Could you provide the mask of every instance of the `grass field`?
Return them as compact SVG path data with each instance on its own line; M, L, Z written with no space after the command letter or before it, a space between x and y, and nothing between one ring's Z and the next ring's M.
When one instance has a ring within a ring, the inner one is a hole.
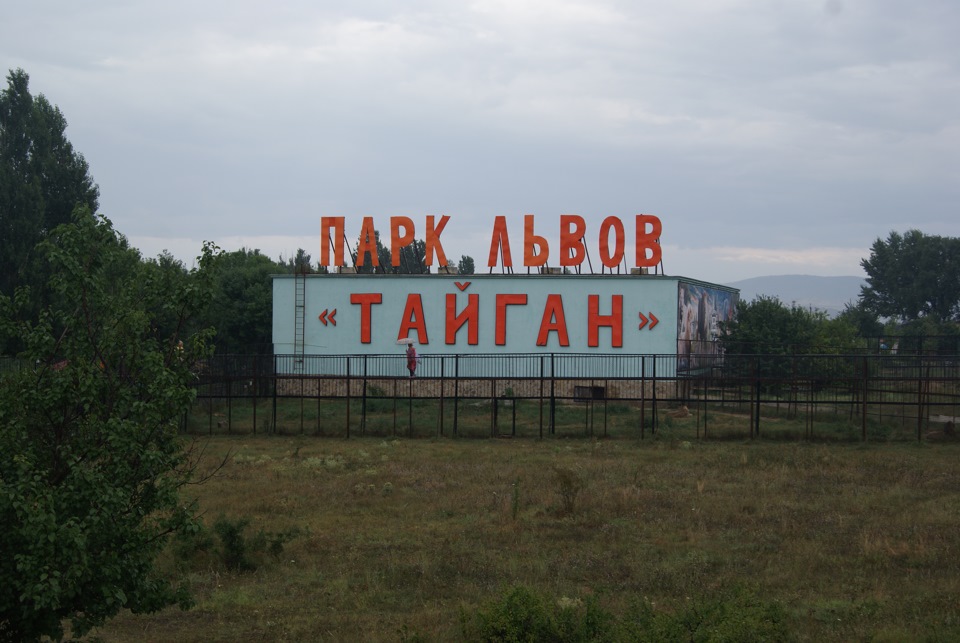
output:
M693 417L677 420L645 440L576 438L454 439L271 437L252 436L214 437L207 442L201 473L227 455L228 464L207 484L190 488L204 512L205 530L192 539L173 544L162 561L163 569L190 582L197 605L186 613L173 608L147 617L125 614L94 634L106 641L455 641L478 636L468 623L517 586L575 612L593 604L620 624L635 618L639 604L688 628L690 636L708 634L707 605L733 605L724 618L736 619L743 594L751 604L775 608L788 641L843 641L960 640L960 444L816 443L793 441L696 441Z

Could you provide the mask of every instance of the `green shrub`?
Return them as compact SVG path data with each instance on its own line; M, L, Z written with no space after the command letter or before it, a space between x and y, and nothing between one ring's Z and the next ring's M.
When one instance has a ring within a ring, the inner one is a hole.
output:
M219 559L227 569L235 571L254 571L258 566L258 555L266 553L277 559L282 554L285 544L300 534L299 530L295 528L284 532L267 532L260 530L250 539L244 534L250 519L243 518L234 520L221 516L215 522L213 528L220 541Z
M221 560L228 569L236 571L250 571L256 568L249 556L247 542L243 532L249 523L248 519L231 520L221 515L216 521L213 527L220 540L221 546Z
M636 603L623 619L618 619L601 608L596 598L579 599L563 598L553 601L524 586L518 585L506 590L498 597L472 614L461 611L461 632L463 640L471 642L556 643L680 641L698 643L781 641L790 639L785 624L785 612L778 603L763 600L754 592L739 587L714 597L690 599L676 610L657 611L646 598Z
M465 641L538 642L576 643L581 642L611 640L613 618L601 610L594 600L562 599L554 603L526 587L518 585L508 589L499 597L471 615L461 614L462 634Z
M558 485L558 492L561 502L561 511L565 514L571 514L575 511L577 498L586 485L585 481L578 471L563 467L555 466L554 471Z
M213 536L200 519L191 529L177 534L172 543L172 551L178 565L182 567L189 564L200 556L214 550L215 544Z
M698 598L688 602L675 612L655 611L648 601L644 600L635 606L622 625L622 640L643 641L687 641L698 643L781 641L789 638L785 622L786 616L784 610L778 603L763 600L754 592L741 588L736 588L728 593L717 597Z

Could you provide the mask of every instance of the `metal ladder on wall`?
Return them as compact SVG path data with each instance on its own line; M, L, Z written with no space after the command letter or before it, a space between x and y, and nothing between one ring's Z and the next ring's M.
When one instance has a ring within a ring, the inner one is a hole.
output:
M295 275L295 321L294 344L294 371L298 374L302 374L304 370L305 336L305 288L306 278L303 272L298 271Z

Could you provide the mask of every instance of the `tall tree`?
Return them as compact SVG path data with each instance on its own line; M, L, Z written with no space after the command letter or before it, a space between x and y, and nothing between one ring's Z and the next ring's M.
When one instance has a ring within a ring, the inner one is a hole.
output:
M355 264L358 273L365 274L382 273L392 271L390 250L381 242L379 230L375 230L374 233L378 266L373 266L373 259L369 250L361 254L359 251L359 242L353 253L355 257Z
M45 282L43 267L35 258L34 247L57 226L69 222L76 206L84 206L91 212L97 211L99 191L89 174L88 166L82 155L75 151L65 135L67 123L62 113L41 94L35 97L29 93L29 76L21 69L9 72L7 88L0 92L0 293L12 295L15 286L28 284L33 286L36 295L39 286Z
M941 321L960 319L960 239L925 234L915 229L902 234L892 231L886 240L877 239L871 247L871 256L860 263L868 275L866 285L861 288L861 301L864 307L882 317L892 318L900 322L907 322L929 316Z
M267 354L272 352L272 282L271 275L288 273L288 265L274 261L256 249L252 250L245 248L234 252L225 253L219 258L210 303L204 315L204 324L211 326L216 330L215 345L218 353L256 353Z
M316 273L323 274L327 274L328 270L326 266L321 266L314 268L311 255L302 248L298 248L294 256L290 257L285 262L281 254L279 264L286 266L286 271L291 274L312 274Z
M777 380L790 374L796 363L793 355L814 353L823 351L842 352L848 348L847 342L855 342L853 327L843 322L829 323L825 313L806 309L795 305L786 306L777 298L759 296L750 302L738 301L733 321L720 322L721 333L719 339L726 355L726 367L740 375L760 378L765 389L778 386Z
M466 255L462 255L457 267L458 274L463 275L472 275L475 271L475 266L474 259L471 257Z
M400 253L400 266L395 267L394 272L398 274L420 274L429 273L429 268L426 264L426 246L424 241L415 239L412 243L401 248Z
M213 249L206 246L198 267L171 289L161 280L152 278L136 251L129 249L107 220L80 209L71 224L56 228L39 248L48 266L54 296L39 316L23 309L30 293L20 288L14 300L0 294L0 334L15 334L26 348L20 355L24 368L0 376L0 576L0 640L21 641L63 637L63 619L70 619L73 636L81 636L123 609L146 613L187 599L187 594L159 574L153 563L170 535L196 526L195 508L181 499L179 489L190 480L190 459L178 437L178 422L193 400L191 367L207 353L208 332L186 334L178 331L207 300ZM159 324L155 311L162 309L168 318Z
M379 266L373 267L369 251L365 251L361 257L359 251L359 242L354 252L356 258L357 272L363 274L419 274L428 273L429 269L426 265L426 257L425 253L426 245L423 240L415 240L408 245L400 248L399 265L392 266L392 250L381 242L379 231L374 231ZM362 259L363 265L359 265Z
M844 309L836 318L852 326L856 331L857 335L863 338L872 337L878 337L884 334L884 326L879 320L876 313L866 308L862 300L853 305L849 303L845 305Z
M796 305L786 306L777 298L760 295L751 302L738 301L734 319L728 322L721 322L720 340L725 352L729 354L785 354L809 350L813 345L817 336L819 321L826 317L822 313L812 312Z

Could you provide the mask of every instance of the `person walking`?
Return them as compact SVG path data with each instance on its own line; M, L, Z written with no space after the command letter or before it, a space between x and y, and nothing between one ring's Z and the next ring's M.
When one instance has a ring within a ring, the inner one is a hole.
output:
M418 360L418 356L413 344L412 340L408 340L407 348L406 351L407 365L410 375L410 379L414 379Z

